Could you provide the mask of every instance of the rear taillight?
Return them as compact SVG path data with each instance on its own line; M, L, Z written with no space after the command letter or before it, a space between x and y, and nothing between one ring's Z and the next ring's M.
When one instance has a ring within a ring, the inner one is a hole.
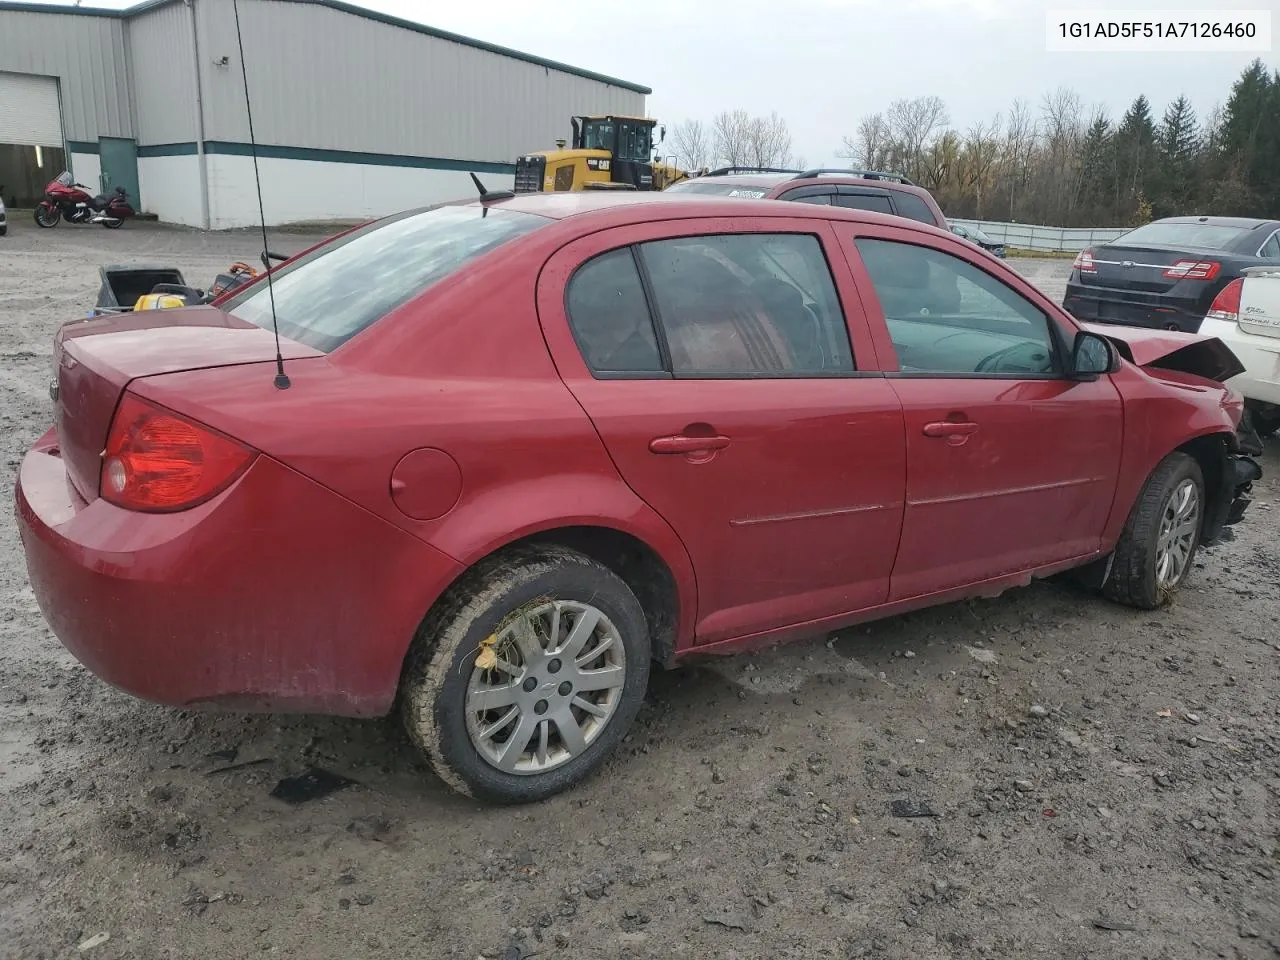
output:
M1214 261L1180 260L1163 271L1163 276L1172 279L1210 280L1217 277L1221 269L1221 263Z
M1093 252L1091 248L1086 248L1079 253L1074 260L1072 266L1074 270L1078 270L1082 273L1096 273L1096 267L1094 261Z
M255 451L225 436L169 410L150 403L130 393L124 394L111 426L103 456L100 492L104 500L127 509L146 512L168 512L188 509L218 494L242 473L255 456Z
M1233 322L1238 322L1239 312L1244 281L1243 278L1237 278L1228 283L1217 295L1213 301L1206 316L1207 318Z

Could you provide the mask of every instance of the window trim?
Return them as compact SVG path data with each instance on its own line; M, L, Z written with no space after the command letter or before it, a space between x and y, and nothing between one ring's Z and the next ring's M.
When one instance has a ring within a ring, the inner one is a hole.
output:
M1004 280L977 263L940 246L932 246L926 243L871 233L853 233L848 236L860 268L870 282L870 292L874 299L876 314L870 316L871 320L878 314L879 321L894 352L894 359L900 369L883 373L888 379L942 379L1034 381L1047 381L1072 380L1066 367L1070 349L1063 331L1052 315ZM905 371L901 369L902 362L891 336L879 293L857 245L859 239L865 239L916 247L953 257L986 276L1032 307L1044 320L1049 336L1054 371L1049 373L1012 373Z
M1255 256L1261 259L1271 259L1263 257L1262 250L1274 239L1280 238L1280 228L1277 228L1269 235L1257 249Z
M635 240L595 252L574 266L563 286L561 306L569 329L570 338L588 374L595 380L761 381L830 380L886 377L885 371L860 369L846 307L841 297L835 269L819 233L805 230L719 230ZM746 372L696 371L675 373L666 331L641 248L647 244L721 236L737 237L794 236L808 237L817 243L818 251L826 268L835 304L839 313L840 329L848 344L853 370L815 372L811 371L750 373ZM665 365L661 371L612 371L595 369L587 358L578 335L569 306L569 292L574 279L585 266L603 257L624 249L630 251L640 277L646 305L658 344L660 360Z

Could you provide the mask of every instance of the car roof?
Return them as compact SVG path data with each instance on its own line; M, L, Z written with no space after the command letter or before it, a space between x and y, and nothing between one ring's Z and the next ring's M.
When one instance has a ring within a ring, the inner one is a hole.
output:
M538 215L556 220L585 217L602 220L602 227L654 220L697 217L737 216L777 217L836 220L882 224L900 229L911 228L946 236L951 234L932 225L888 214L849 208L814 205L800 205L789 201L724 197L704 194L628 191L565 191L524 193L488 203L507 210ZM479 199L464 201L473 206L482 203Z

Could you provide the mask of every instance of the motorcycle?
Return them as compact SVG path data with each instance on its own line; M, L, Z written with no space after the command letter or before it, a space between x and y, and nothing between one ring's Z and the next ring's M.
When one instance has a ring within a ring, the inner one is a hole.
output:
M69 172L65 171L46 185L44 199L35 207L34 216L36 224L43 228L53 228L64 218L70 223L99 223L107 229L119 228L125 219L135 216L135 210L129 205L127 193L123 187L118 187L110 194L90 195L86 186L76 183Z

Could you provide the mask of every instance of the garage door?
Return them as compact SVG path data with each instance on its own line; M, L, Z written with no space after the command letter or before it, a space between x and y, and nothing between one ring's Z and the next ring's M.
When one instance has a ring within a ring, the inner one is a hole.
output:
M31 145L58 148L63 147L63 139L57 80L50 77L0 72L0 143Z

